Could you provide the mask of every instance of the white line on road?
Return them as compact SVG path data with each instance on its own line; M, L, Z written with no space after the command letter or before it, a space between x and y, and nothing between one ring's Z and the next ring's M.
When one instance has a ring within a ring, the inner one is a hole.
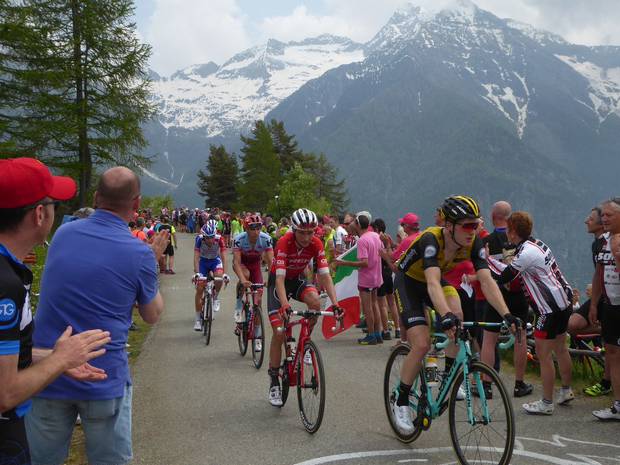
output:
M398 460L398 463L402 463L417 462L428 462L428 460L426 459L405 459L401 460Z

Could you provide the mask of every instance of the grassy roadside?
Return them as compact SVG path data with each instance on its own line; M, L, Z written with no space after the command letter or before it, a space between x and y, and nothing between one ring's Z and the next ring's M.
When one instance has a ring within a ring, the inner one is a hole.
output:
M137 327L137 331L130 331L128 341L129 346L127 349L131 367L141 352L143 344L150 331L150 326L141 319L135 308L132 316ZM74 430L67 465L89 465L85 453L85 440L81 426L77 426ZM32 308L36 309L38 302L38 295L40 291L40 282L48 249L42 246L35 249L37 260L31 267L33 273L32 298Z

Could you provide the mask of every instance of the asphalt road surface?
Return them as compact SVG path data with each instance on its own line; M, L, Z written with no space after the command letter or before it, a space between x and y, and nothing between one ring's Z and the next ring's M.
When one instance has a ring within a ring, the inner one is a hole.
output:
M287 404L281 409L272 407L268 402L267 352L262 369L255 370L249 353L241 358L233 331L234 281L222 293L222 309L216 316L210 345L206 347L202 333L192 331L194 312L194 289L191 283L193 268L193 237L180 233L176 258L176 275L162 275L162 289L167 306L160 323L154 327L134 368L133 430L135 463L151 465L304 464L442 464L458 463L450 442L447 412L412 444L402 444L394 437L386 418L382 396L383 375L391 344L362 347L355 343L360 331L353 328L329 341L324 340L319 330L314 333L326 367L327 404L322 426L316 434L310 435L304 429L299 418L296 392L292 389ZM522 399L514 399L517 441L512 464L620 464L620 423L603 423L593 417L590 411L610 405L610 396L592 400L578 393L578 398L566 407L557 406L552 416L529 416L521 410ZM228 273L232 278L232 255L227 253ZM524 399L531 400L540 397L541 387L536 385L534 395ZM506 384L512 391L512 380L506 375Z

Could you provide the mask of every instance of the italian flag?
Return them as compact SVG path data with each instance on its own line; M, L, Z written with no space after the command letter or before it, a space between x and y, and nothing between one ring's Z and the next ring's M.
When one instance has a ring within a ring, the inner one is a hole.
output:
M343 324L343 328L339 328L334 317L324 317L322 321L322 331L325 338L330 339L336 335L357 324L360 320L360 305L358 289L358 269L350 266L339 266L333 279L339 306L344 309L345 313ZM355 246L337 258L340 260L347 261L357 261L357 246ZM330 305L334 304L328 299Z

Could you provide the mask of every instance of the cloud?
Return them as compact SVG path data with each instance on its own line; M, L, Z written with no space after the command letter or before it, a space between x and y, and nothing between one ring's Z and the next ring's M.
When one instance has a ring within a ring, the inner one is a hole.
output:
M219 0L215 2L207 2L203 0L155 0L152 14L142 29L144 38L153 48L153 54L150 61L152 68L161 74L166 75L186 66L212 61L221 64L235 54L253 44L247 32L247 19L239 8L235 0Z

